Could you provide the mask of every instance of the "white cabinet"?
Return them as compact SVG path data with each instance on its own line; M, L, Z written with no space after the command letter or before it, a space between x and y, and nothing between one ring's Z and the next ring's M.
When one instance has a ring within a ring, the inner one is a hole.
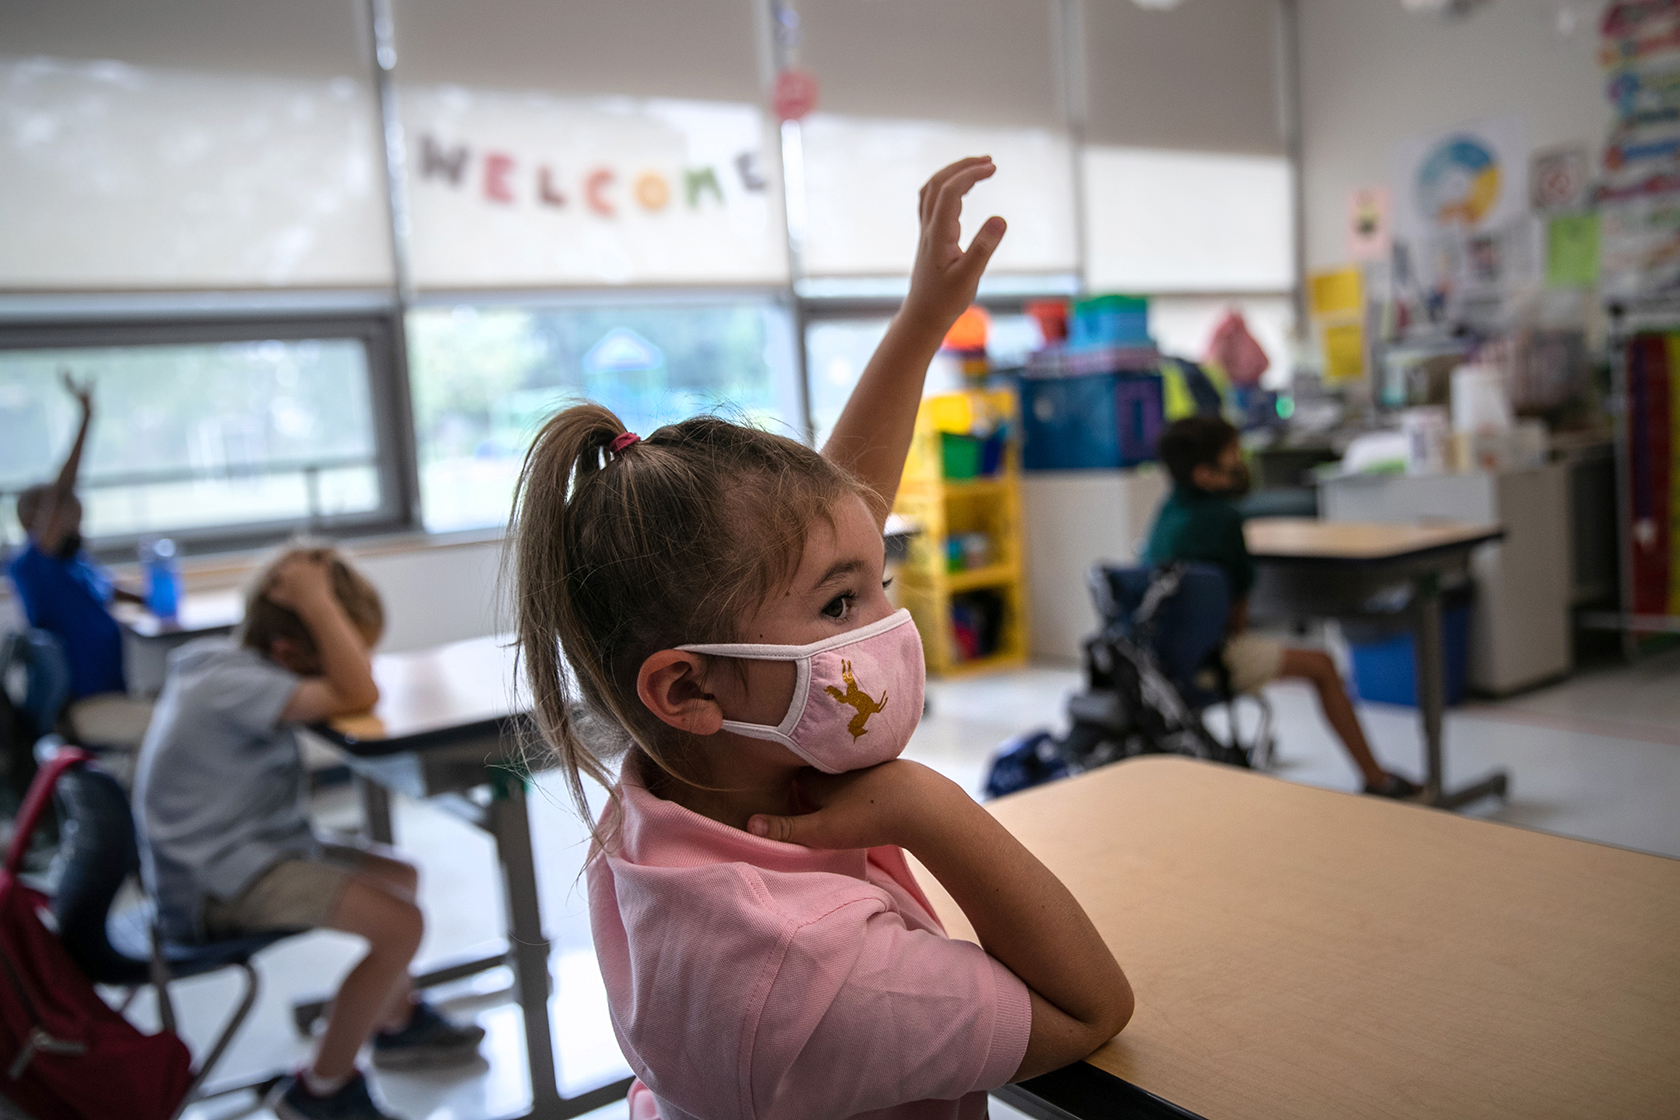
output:
M1327 481L1321 485L1321 516L1327 520L1413 523L1441 519L1497 523L1505 529L1504 541L1479 548L1471 563L1476 595L1471 624L1470 684L1481 692L1506 693L1565 675L1571 667L1569 606L1572 587L1569 477L1567 465L1553 464L1529 470L1410 476L1351 476Z
M1087 573L1097 562L1134 563L1169 487L1166 473L1153 465L1127 470L1025 472L1022 477L1022 502L1030 608L1029 645L1033 658L1067 662L1080 660L1083 640L1099 629L1087 585Z

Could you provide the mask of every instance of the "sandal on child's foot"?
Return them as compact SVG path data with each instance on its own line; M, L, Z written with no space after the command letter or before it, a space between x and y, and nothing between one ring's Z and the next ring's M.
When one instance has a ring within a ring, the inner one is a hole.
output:
M377 1032L372 1041L372 1059L375 1066L382 1069L434 1068L471 1062L478 1057L478 1046L485 1036L485 1030L475 1024L459 1025L448 1020L424 1000L415 1003L409 1023L399 1030Z
M1363 789L1364 794L1399 800L1415 800L1422 792L1421 788L1407 779L1395 774L1386 774L1383 780L1376 784L1367 784Z
M330 1094L318 1096L309 1090L301 1074L293 1074L281 1080L268 1097L266 1103L279 1120L398 1120L378 1107L371 1097L367 1083L358 1070L341 1086Z

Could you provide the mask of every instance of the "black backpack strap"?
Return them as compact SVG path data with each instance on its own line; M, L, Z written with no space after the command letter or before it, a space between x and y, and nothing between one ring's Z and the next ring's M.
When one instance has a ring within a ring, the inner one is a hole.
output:
M5 872L13 878L18 874L41 816L45 810L59 777L70 768L93 760L94 755L79 749L68 748L59 750L37 773L17 817L4 865Z

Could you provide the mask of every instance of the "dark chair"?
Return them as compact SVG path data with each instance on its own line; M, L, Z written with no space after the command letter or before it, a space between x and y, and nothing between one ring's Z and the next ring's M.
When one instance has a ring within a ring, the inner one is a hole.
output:
M139 856L135 826L126 794L113 776L93 765L71 767L60 779L55 791L61 823L60 879L53 906L60 936L69 953L92 982L128 989L129 1001L147 984L154 986L164 1028L175 1030L175 1014L168 987L172 982L235 966L244 973L243 997L198 1067L182 1107L202 1097L206 1079L245 1020L257 998L260 983L250 961L260 950L302 931L287 930L207 943L180 943L159 937L151 903L145 901L114 914L110 911L118 891L129 877L139 875ZM214 1095L259 1087L273 1081L279 1074L252 1083L221 1087Z
M1148 634L1134 634L1132 622L1150 590L1157 570L1148 567L1096 566L1090 573L1091 591L1103 623L1118 625L1128 638L1147 640L1163 673L1190 707L1198 712L1224 704L1230 728L1230 746L1247 751L1252 766L1262 768L1272 759L1272 707L1258 692L1245 695L1259 706L1260 720L1249 747L1241 745L1236 701L1241 697L1233 693L1219 653L1224 643L1231 603L1229 580L1216 564L1184 563L1176 590L1158 603L1148 624Z
M30 720L37 738L53 732L70 698L71 682L68 660L61 641L54 633L37 628L30 628L8 635L0 652L0 677L11 692L16 681L21 680L22 688L13 694L14 703Z

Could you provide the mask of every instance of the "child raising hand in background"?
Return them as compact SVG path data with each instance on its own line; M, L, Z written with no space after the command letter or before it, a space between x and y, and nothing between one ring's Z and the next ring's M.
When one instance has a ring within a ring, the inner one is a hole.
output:
M970 304L1005 223L989 218L965 252L959 244L961 199L996 168L976 157L940 170L920 192L921 235L909 293L821 454L783 437L704 416L661 428L642 440L603 407L582 404L552 417L535 440L521 475L514 525L520 643L540 725L585 812L584 776L611 788L587 873L594 939L619 1043L638 1076L630 1106L634 1118L984 1117L987 1090L1054 1069L1089 1054L1123 1027L1133 1010L1128 981L1082 910L1063 885L961 789L929 768L898 758L921 716L924 670L920 639L907 611L894 611L884 592L882 528L899 484L928 365L953 321ZM908 867L911 851L962 906L982 945L949 940ZM571 712L580 699L616 741L588 741Z

